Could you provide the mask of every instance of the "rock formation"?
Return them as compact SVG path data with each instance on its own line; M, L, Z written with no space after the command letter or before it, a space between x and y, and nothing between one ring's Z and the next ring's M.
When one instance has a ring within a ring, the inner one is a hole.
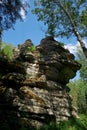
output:
M69 81L71 79L75 77L76 73L80 68L80 64L76 61L75 60L74 55L72 54L62 46L59 42L55 41L52 37L48 37L43 39L42 39L40 43L37 47L33 49L33 44L31 40L26 40L24 44L20 45L18 45L18 48L14 48L13 52L14 56L12 60L10 61L7 60L2 58L0 62L0 72L1 76L0 81L0 124L4 122L5 123L7 123L10 127L14 127L14 129L17 129L22 123L25 127L29 127L31 126L35 127L42 126L46 124L48 124L53 121L57 122L57 123L64 120L68 120L68 119L73 117L77 117L77 111L72 105L72 99L70 95L69 94L69 89L67 85L66 85Z

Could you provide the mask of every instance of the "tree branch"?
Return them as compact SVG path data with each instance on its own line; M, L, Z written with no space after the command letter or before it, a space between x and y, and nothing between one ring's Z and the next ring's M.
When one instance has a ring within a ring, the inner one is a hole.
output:
M55 2L57 4L58 4L59 7L62 8L62 9L68 18L70 22L73 29L73 31L75 35L77 38L77 39L79 42L84 53L84 54L86 57L87 59L87 48L86 48L84 43L79 33L80 32L78 32L73 20L68 11L63 5L60 1L60 0L57 1L55 0L52 1Z

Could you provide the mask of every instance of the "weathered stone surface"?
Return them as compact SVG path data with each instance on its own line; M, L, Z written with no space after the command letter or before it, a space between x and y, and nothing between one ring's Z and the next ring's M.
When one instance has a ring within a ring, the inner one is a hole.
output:
M13 61L9 62L4 60L0 61L0 72L2 75L0 82L0 119L0 123L4 122L5 120L10 126L12 125L16 128L20 124L24 124L24 126L29 127L31 126L36 127L48 124L52 121L59 122L63 120L67 120L72 117L78 117L77 112L77 111L72 105L72 99L70 95L69 94L69 89L66 85L72 77L73 78L76 74L77 70L81 69L80 68L80 64L76 61L75 60L74 55L72 54L67 50L62 47L59 42L55 41L52 37L48 37L46 38L41 40L41 43L36 48L33 52L28 52L28 48L32 46L33 45L31 40L27 40L23 45L19 45L18 48L14 48L14 54ZM2 69L3 65L4 66L6 67ZM15 119L18 122L14 122Z

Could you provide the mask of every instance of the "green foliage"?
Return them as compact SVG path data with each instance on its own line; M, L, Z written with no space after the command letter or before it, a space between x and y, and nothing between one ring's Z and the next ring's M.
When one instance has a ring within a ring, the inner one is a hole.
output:
M77 107L78 108L78 112L81 113L87 114L87 60L84 55L82 51L81 47L78 47L78 51L77 49L78 53L77 54L78 58L77 59L79 63L81 63L82 66L79 72L80 74L80 78L77 80L75 80L69 83L68 86L69 86L71 91L70 92L71 96L72 94L73 100L73 105Z
M87 116L83 115L80 115L82 116L78 119L73 119L75 118L70 119L67 121L62 121L61 123L57 124L53 123L38 130L86 130L87 126Z
M87 125L87 115L81 114L80 115L80 119L79 120L82 126L83 125L86 129Z
M78 93L78 83L75 82L77 81L72 81L74 82L69 82L68 85L70 89L70 94L72 97L73 98L72 103L75 107L78 107L77 100L78 96L77 91Z
M49 125L42 127L39 129L37 130L86 130L87 122L86 123L87 119L87 116L83 115L83 117L82 115L80 119L75 119L73 118L67 121L62 121L62 122L58 124L52 123Z
M60 0L62 1L58 0L57 1L51 0L34 0L35 6L35 10L34 8L32 12L37 15L39 21L43 21L45 25L49 26L48 27L48 29L47 33L53 36L57 36L61 35L60 36L69 38L70 36L74 34L74 35L76 34L74 32L76 27L77 31L83 36L87 36L87 0L80 0L76 1L72 0Z
M81 63L82 66L80 70L80 75L81 79L85 82L87 82L87 60L84 55L81 48L79 47L77 50L78 62Z
M85 115L80 115L80 118L78 119L73 119L75 118L70 119L67 121L62 121L62 122L58 124L52 123L49 125L47 125L43 127L41 127L37 129L30 127L28 127L28 128L21 125L19 129L18 127L18 130L87 130L87 116ZM0 126L0 130L10 130L10 126L8 124L2 123Z
M13 45L11 44L2 43L1 46L1 52L4 57L8 59L12 59L13 53Z
M78 101L79 99L80 101L80 97L82 99L83 96L83 100L81 102L79 101L78 103L80 110L81 113L84 113L84 111L87 115L87 60L84 56L83 52L82 52L81 48L78 48L78 60L81 64L82 66L79 72L80 72L80 75L81 81L79 86L81 87L79 93Z
M86 88L87 84L87 83L80 79L73 81L68 84L68 85L70 88L70 94L71 94L73 98L73 102L72 102L74 106L76 106L78 108L78 112L81 113L87 114L87 96L86 98L87 94L87 86Z
M34 45L32 45L32 46L28 48L29 53L30 52L34 52L36 49Z

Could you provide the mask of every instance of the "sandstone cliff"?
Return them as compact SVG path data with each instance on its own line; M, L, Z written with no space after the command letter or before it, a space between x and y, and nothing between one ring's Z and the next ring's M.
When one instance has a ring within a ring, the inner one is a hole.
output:
M26 127L33 126L37 127L43 125L48 124L53 121L58 122L62 121L63 120L67 120L72 117L77 117L77 111L72 105L72 99L70 95L69 94L69 89L66 85L69 81L71 79L75 77L76 73L80 68L80 64L76 61L75 60L74 55L72 54L62 46L59 42L55 41L52 37L49 37L42 39L39 45L35 48L34 47L32 42L30 39L26 40L24 44L20 45L18 45L18 47L13 49L14 55L13 60L9 61L5 59L2 58L0 61L0 71L1 75L0 84L0 123L6 122L8 124L16 129L21 126L19 125L23 123Z

